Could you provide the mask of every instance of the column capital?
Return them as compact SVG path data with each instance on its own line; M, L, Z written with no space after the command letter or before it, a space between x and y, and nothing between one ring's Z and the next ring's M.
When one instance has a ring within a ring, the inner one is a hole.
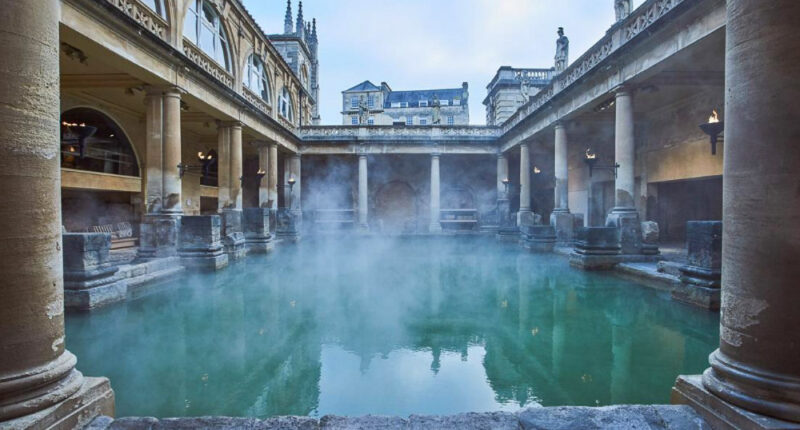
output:
M163 87L162 90L164 96L167 97L181 98L182 95L186 93L187 92L183 89L179 87L175 86L170 86L166 87Z
M566 121L560 120L559 120L554 123L554 128L557 129L565 129L566 127Z
M498 152L496 155L497 159L505 159L506 157L504 153L502 152Z
M629 85L622 84L615 87L610 91L615 94L615 98L626 96L631 96L633 92L633 88Z
M432 158L440 158L441 154L440 152L432 152L431 155Z
M216 124L218 128L242 128L242 123L239 121L233 121L215 120Z

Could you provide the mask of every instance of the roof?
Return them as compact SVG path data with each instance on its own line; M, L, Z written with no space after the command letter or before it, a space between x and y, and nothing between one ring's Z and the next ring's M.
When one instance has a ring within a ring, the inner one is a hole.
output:
M390 108L392 103L407 103L411 106L415 106L421 100L432 101L435 94L439 100L446 100L463 99L464 88L458 88L456 89L442 89L426 90L404 91L391 91L385 101L385 107Z
M347 90L343 91L343 93L352 92L375 91L380 91L381 88L376 86L368 80L367 80Z

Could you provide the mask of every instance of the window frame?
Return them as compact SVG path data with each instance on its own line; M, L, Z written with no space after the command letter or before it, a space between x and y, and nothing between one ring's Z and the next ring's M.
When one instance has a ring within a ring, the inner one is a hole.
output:
M269 80L269 75L267 67L260 55L253 53L248 58L245 74L246 78L244 84L248 89L257 94L269 105L271 105L272 90ZM264 87L263 89L259 87L254 88L252 81L255 75Z
M216 63L223 67L228 72L233 74L233 64L231 47L223 21L221 14L219 13L213 3L208 0L192 0L189 5L184 22L183 36L191 42ZM208 51L207 42L203 40L206 31L212 36L211 40L212 50ZM214 19L212 23L207 18L208 11L212 14ZM190 29L193 25L194 30Z
M292 94L285 85L278 96L278 111L281 116L290 122L294 123L294 110Z

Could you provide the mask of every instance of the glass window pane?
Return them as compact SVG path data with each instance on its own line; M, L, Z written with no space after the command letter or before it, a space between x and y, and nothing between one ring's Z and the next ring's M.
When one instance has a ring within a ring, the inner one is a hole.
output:
M190 40L197 45L197 18L195 14L190 10L186 15L184 26L184 36Z
M213 30L208 28L205 23L204 23L199 26L200 33L199 36L198 45L203 51L213 58L214 56L214 34Z

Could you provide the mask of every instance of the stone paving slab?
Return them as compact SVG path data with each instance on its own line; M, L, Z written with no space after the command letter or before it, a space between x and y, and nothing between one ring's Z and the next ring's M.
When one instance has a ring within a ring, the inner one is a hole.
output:
M308 417L278 417L262 420L251 418L209 417L156 419L151 417L133 417L114 420L108 417L98 417L85 429L96 430L154 430L197 429L220 430L419 430L427 429L448 430L590 430L613 429L654 430L711 430L708 425L691 407L678 405L623 405L604 407L534 407L516 413L502 412L478 413L465 413L448 416L412 415L407 418L392 416L373 416L349 417L326 415L319 419Z

